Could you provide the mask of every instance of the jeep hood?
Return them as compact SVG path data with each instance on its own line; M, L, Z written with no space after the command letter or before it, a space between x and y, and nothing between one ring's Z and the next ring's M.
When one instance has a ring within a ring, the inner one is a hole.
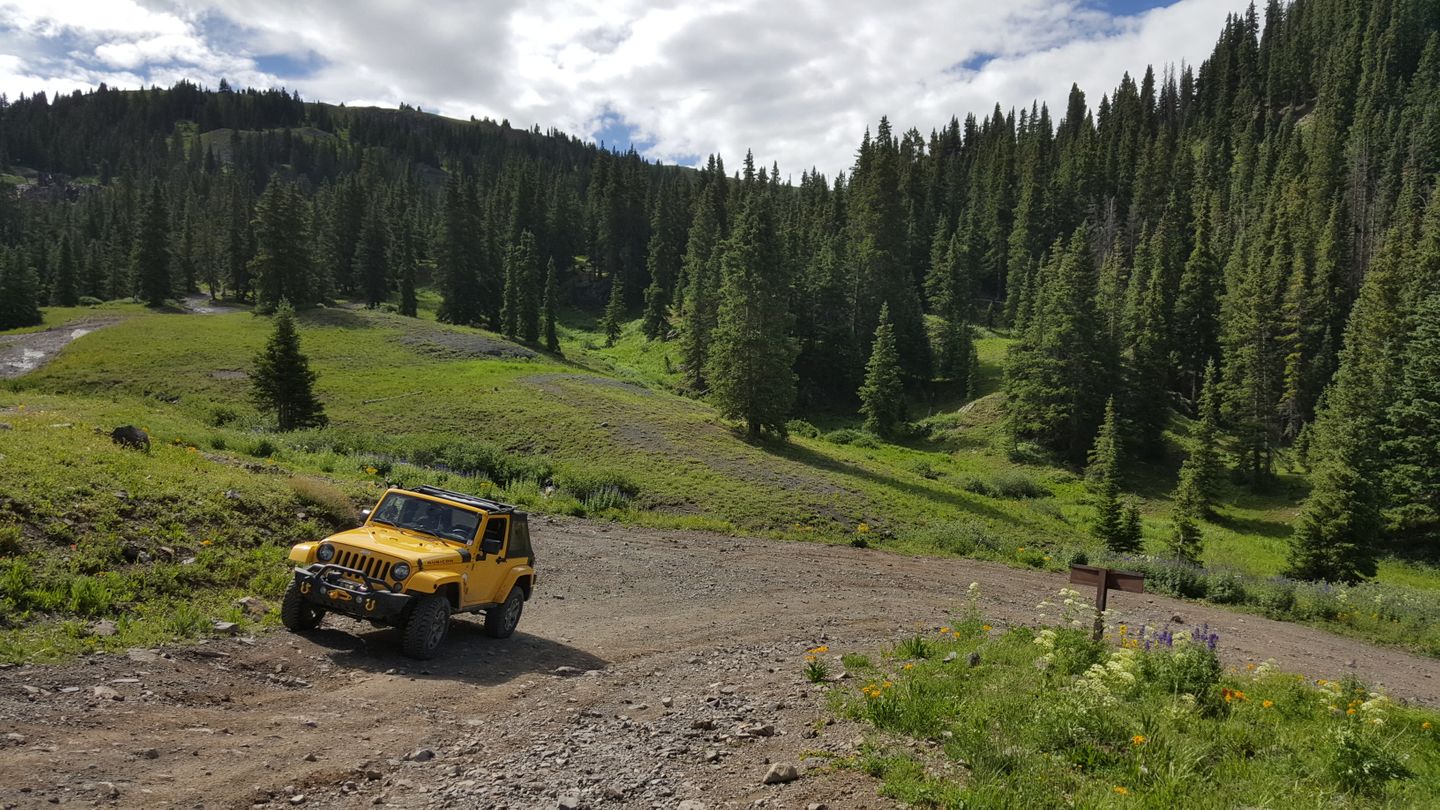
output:
M325 541L351 548L368 551L380 555L415 562L437 564L462 561L461 548L457 545L381 526L370 525L331 535Z

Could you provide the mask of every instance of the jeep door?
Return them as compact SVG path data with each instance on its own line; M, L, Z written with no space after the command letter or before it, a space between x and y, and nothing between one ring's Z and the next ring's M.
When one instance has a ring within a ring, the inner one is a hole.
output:
M510 567L505 556L510 532L510 515L487 515L479 533L470 572L466 581L465 602L467 606L495 602L505 595L496 593L502 585Z

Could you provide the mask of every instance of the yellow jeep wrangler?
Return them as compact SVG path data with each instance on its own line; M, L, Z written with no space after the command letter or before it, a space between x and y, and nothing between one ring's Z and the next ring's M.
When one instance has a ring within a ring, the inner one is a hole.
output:
M315 542L296 544L288 557L297 566L281 605L281 621L291 632L315 629L328 611L401 628L404 654L420 659L432 658L445 638L451 614L484 612L486 634L502 639L512 635L535 585L534 559L526 514L499 502L424 485L414 489L389 489L372 510L366 510L364 525Z

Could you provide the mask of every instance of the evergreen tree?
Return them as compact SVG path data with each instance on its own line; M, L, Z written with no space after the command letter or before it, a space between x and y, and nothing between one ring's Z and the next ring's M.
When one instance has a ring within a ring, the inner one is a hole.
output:
M607 346L613 346L620 336L625 316L625 295L623 278L617 276L612 276L610 292L600 325L601 329L606 335Z
M441 298L437 318L444 322L472 326L479 325L483 319L484 306L476 252L480 226L460 177L452 174L447 181L442 196L435 255Z
M1122 512L1119 533L1110 545L1111 550L1118 553L1135 554L1143 551L1143 525L1142 520L1137 502L1133 499L1127 499Z
M24 257L16 253L0 249L0 330L4 330L39 325L43 319L39 306L39 285L35 274L25 261Z
M252 399L260 412L275 414L280 431L324 426L327 422L323 406L315 396L313 386L318 376L309 368L308 360L302 352L293 310L282 300L275 312L273 333L265 349L255 356L252 378Z
M512 310L511 320L507 323L513 331L509 333L528 343L536 343L540 334L540 283L538 261L538 252L534 235L525 229L507 255L507 266L506 307Z
M79 273L78 264L70 236L70 232L66 230L62 234L51 293L51 299L56 306L75 307L79 303L78 277Z
M642 330L647 339L654 340L663 336L668 326L666 312L667 308L665 291L658 279L654 279L645 291L645 306L642 325Z
M1095 491L1098 514L1094 532L1111 550L1121 553L1132 551L1127 539L1124 509L1120 495L1121 461L1116 410L1112 396L1105 406L1104 418L1089 456L1090 460L1089 474Z
M751 196L733 234L724 247L722 261L724 281L720 291L720 308L705 371L713 401L723 416L743 420L749 438L756 439L764 432L784 436L797 389L793 367L797 349L790 334L787 282L778 275L783 269L769 195L758 193Z
M378 206L372 205L363 217L359 239L355 249L351 277L363 289L367 308L376 308L389 297L389 281L387 272L385 234L378 215Z
M882 307L864 382L858 392L861 403L860 412L865 418L865 429L884 437L894 437L905 422L905 394L898 349L887 303Z
M1440 293L1433 292L1422 299L1415 311L1403 356L1403 371L1394 402L1389 406L1383 432L1384 440L1381 450L1385 463L1385 478L1391 520L1399 531L1422 538L1440 528Z
M151 185L141 215L137 220L130 260L132 278L137 279L139 296L148 306L159 307L174 294L170 270L169 235L169 217L159 182L155 180Z
M555 262L552 257L547 263L546 277L542 305L543 337L546 349L552 352L558 352L560 348L557 331L558 282Z
M1173 530L1169 544L1170 553L1177 558L1193 564L1199 564L1202 550L1203 537L1198 524L1209 506L1201 484L1200 466L1193 455L1181 465L1177 488L1173 495Z
M1007 400L1007 430L1013 441L1033 441L1074 461L1080 461L1091 444L1103 412L1104 393L1109 387L1107 369L1114 365L1098 338L1094 307L1093 272L1086 228L1080 227L1064 247L1057 241L1050 262L1039 270L1042 279L1034 314L1022 337L1009 349L1004 384Z
M393 270L400 296L399 311L402 316L418 317L417 284L417 259L413 224L407 211L403 205L394 213L388 245L388 262Z
M295 306L310 306L313 302L311 295L311 253L304 202L293 184L277 179L269 184L256 205L254 223L256 252L250 263L250 275L254 280L256 308L263 313L273 311L284 300Z

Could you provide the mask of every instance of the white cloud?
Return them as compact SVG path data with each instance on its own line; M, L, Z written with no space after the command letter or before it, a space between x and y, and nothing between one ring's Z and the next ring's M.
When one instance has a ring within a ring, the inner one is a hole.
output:
M1127 69L1137 75L1148 64L1197 63L1210 52L1226 12L1240 8L1234 0L1185 0L1133 17L1113 17L1080 0L922 0L885 4L855 0L718 0L703 4L663 0L545 0L541 2L436 0L417 6L390 0L214 0L141 6L130 0L64 3L0 0L0 21L31 48L16 65L0 62L0 89L13 94L42 81L108 83L124 86L189 70L198 81L287 85L312 98L334 101L410 102L457 117L484 116L593 136L617 115L653 144L646 154L669 161L718 151L735 164L748 147L762 163L778 161L787 174L815 165L830 175L848 168L863 129L887 113L897 128L927 131L955 116L1047 100L1058 118L1072 81L1080 83L1093 107ZM257 53L320 58L319 68L303 76L271 76L257 67ZM68 38L78 57L45 50L46 43Z

